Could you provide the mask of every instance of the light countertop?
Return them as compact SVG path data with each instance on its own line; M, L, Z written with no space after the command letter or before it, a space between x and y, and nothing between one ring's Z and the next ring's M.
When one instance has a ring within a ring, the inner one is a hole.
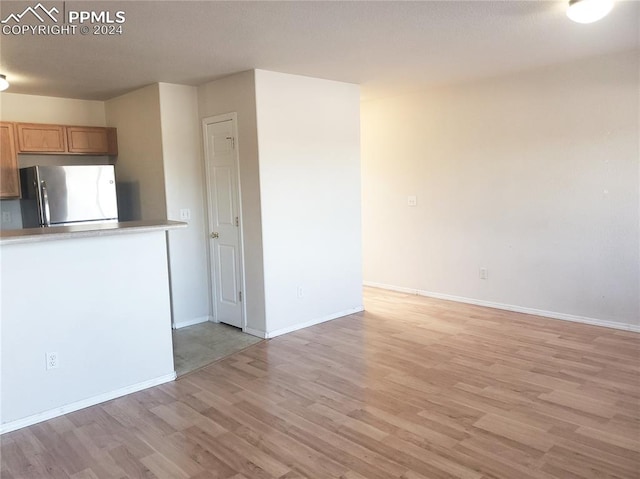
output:
M148 232L166 230L170 230L187 227L187 223L167 220L135 221L77 225L69 226L57 226L37 228L30 228L14 230L0 230L0 245L23 243L30 243L86 237L96 237L114 235Z

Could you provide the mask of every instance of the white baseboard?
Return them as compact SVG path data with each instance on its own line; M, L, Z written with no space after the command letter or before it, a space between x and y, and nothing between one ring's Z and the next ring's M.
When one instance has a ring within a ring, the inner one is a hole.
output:
M176 373L174 372L169 374L128 386L79 401L46 411L41 412L24 418L9 422L0 425L0 435L6 433L44 421L107 401L165 383L176 379Z
M180 321L173 324L173 329L178 329L206 322L211 320L210 316L201 316L203 317L199 317L187 320Z
M514 305L493 302L421 290L378 283L375 282L363 281L364 286L368 286L383 289L428 297L482 306L498 309L540 316L548 318L575 322L616 329L636 332L640 332L640 325L612 321L569 314L542 310Z
M242 331L246 333L260 338L265 339L267 338L267 333L263 331L254 329L252 328L245 327Z
M266 338L272 338L291 332L308 327L352 314L364 311L364 306L358 306L358 307L345 310L329 315L318 318L288 327L266 332Z

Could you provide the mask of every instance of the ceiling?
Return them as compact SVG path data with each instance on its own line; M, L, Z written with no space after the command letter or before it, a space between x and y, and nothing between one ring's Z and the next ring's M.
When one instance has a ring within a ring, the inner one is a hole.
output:
M386 95L398 90L460 82L625 50L638 49L640 40L640 1L618 1L611 14L598 23L587 25L574 24L565 15L566 1L475 1L298 1L290 2L268 1L127 1L43 2L46 7L56 6L60 11L125 11L126 18L121 35L102 36L84 35L0 35L0 73L6 74L11 83L10 92L87 99L104 100L154 82L197 85L237 72L255 68L362 84L364 98ZM11 13L19 13L38 2L11 2L3 0L0 4L0 16L4 19ZM24 16L22 23L39 23Z

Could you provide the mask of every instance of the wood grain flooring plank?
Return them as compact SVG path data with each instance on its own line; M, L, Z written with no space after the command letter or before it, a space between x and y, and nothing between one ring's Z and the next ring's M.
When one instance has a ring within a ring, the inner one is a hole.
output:
M86 469L84 470L79 472L71 476L70 475L70 479L99 479L99 476L98 476L94 473L92 469Z
M130 477L134 477L143 479L158 479L156 475L134 455L128 450L126 446L122 445L110 450L109 453L114 460L123 471Z
M238 403L243 410L265 422L265 421L296 440L332 459L333 461L344 465L351 469L372 479L376 478L395 477L404 472L403 468L382 456L344 438L324 427L316 424L308 418L304 418L288 411L278 408L271 408L269 413L261 412L256 404L249 402Z
M487 414L475 423L473 426L503 437L504 437L528 447L535 449L542 452L547 452L555 444L554 440L545 430L536 428L522 422L494 414Z
M288 435L275 430L270 430L264 433L257 433L256 430L262 429L264 425L254 428L242 427L235 431L235 434L254 446L278 459L285 464L302 475L312 478L316 477L341 478L349 469L315 450L299 442Z
M188 473L169 460L164 456L158 453L153 453L141 459L141 462L159 479L189 479L190 477Z
M609 455L597 454L589 453L578 451L574 448L566 448L560 445L554 445L544 457L544 464L555 464L576 474L582 474L587 475L592 474L597 477L604 477L608 475L615 477L626 477L639 474L640 472L637 466Z
M221 462L214 468L207 468L217 471L225 471L219 477L231 477L237 473L241 473L259 479L272 479L278 475L273 475L245 456L244 451L235 451L226 444L224 440L225 436L214 438L195 426L184 432L188 438L196 442L204 449L208 451ZM227 469L230 473L225 473Z

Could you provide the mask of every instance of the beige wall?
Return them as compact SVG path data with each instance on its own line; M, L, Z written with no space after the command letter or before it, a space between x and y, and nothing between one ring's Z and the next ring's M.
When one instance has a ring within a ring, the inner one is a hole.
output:
M243 252L245 268L245 294L247 327L257 333L265 333L264 288L260 191L256 121L255 78L253 71L239 73L198 87L199 119L236 111L238 120L238 144L240 171L243 234L244 244Z
M63 98L7 93L0 93L0 120L5 121L45 123L90 126L105 126L105 107L104 102Z
M172 315L174 325L178 327L208 320L210 316L210 308L205 230L205 214L203 194L203 179L198 117L197 88L188 86L161 83L149 86L110 100L106 102L107 124L118 128L119 155L116 167L119 181L123 184L121 199L132 198L134 218L180 220L180 209L189 209L191 213L188 228L169 232L168 241Z
M267 333L273 336L310 324L349 314L362 309L361 195L360 188L360 101L358 85L266 71L256 70L256 94L264 261Z
M166 198L163 165L163 150L160 107L159 84L154 84L113 99L106 101L106 120L107 126L118 128L118 139L119 153L116 168L118 182L122 184L122 188L119 192L119 201L124 201L132 206L131 214L123 219L138 219L151 220L167 218Z
M362 108L364 278L369 282L551 312L638 327L640 319L639 196L638 51L561 65L478 82L364 102ZM407 206L407 195L417 195L417 207ZM479 268L488 268L488 280L479 280Z
M207 248L208 244L205 227L205 218L206 214L203 192L203 182L204 178L200 144L197 97L197 88L189 86L159 83L164 175L167 213L168 219L180 221L180 209L189 209L191 214L188 228L170 231L168 235L173 321L176 326L209 319L210 313Z

